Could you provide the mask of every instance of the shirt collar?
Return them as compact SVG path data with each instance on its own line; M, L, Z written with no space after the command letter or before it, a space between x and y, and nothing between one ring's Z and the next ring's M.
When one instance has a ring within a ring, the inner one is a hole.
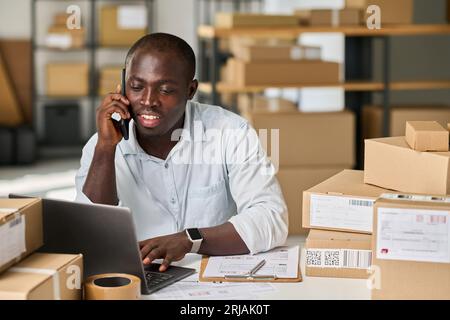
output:
M181 142L187 141L191 142L204 141L206 140L206 135L204 125L197 113L195 106L195 102L188 101L186 105L185 112L185 117L184 122L183 129L179 129L179 131L174 133L174 136L181 134ZM133 119L129 124L130 128L129 137L128 141L123 139L120 143L120 147L124 155L131 154L135 154L144 153L146 154L137 141L136 136L136 127Z

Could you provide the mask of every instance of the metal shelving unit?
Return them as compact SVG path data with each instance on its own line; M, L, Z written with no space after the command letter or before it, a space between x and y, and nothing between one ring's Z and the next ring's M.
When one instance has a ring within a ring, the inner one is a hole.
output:
M220 105L220 93L245 93L252 94L263 91L265 87L248 87L238 88L219 83L218 76L223 55L219 50L219 40L228 38L232 36L254 36L269 35L274 37L285 35L297 36L306 32L342 32L345 36L345 83L323 84L342 86L345 90L346 107L354 112L357 118L356 135L359 140L361 129L361 119L362 107L372 101L371 92L382 92L383 98L383 112L382 131L385 136L389 136L390 120L390 99L392 90L417 90L450 89L450 81L408 81L391 81L390 72L392 67L390 62L391 46L391 38L395 36L436 35L450 35L450 25L404 25L384 27L379 30L369 30L363 26L351 27L312 27L278 28L237 28L233 29L217 28L210 26L199 26L197 32L199 39L199 54L200 60L199 64L206 68L199 74L201 83L200 88L202 97L209 98L211 103ZM382 81L373 81L372 53L375 39L382 42ZM362 141L357 141L357 156L361 154ZM362 159L358 159L358 168L361 167Z
M43 101L50 101L53 103L80 103L81 100L88 100L90 107L90 114L92 114L93 122L90 126L90 131L95 132L95 111L98 100L98 65L97 52L100 50L115 50L126 51L130 47L110 46L101 46L98 41L98 32L99 24L98 11L101 4L145 4L147 12L148 32L153 32L156 27L155 0L138 0L134 1L120 0L78 0L74 1L66 0L32 0L31 13L32 71L33 69L32 92L34 127L35 133L40 120L36 118L38 111L38 104ZM89 66L89 91L87 96L56 97L38 93L36 88L37 76L36 65L37 67L36 54L40 52L49 52L53 54L63 55L67 53L87 53L87 58ZM67 6L76 3L85 3L89 9L89 19L83 20L83 26L86 31L86 42L83 48L60 49L48 47L38 42L36 26L39 22L37 14L37 9L38 5L50 4L48 3ZM63 155L79 154L81 149L79 145L73 148L61 148ZM40 140L40 149L54 149L56 148L45 146ZM54 155L56 150L51 150L48 154ZM82 138L79 142L84 143ZM123 64L124 60L118 63Z

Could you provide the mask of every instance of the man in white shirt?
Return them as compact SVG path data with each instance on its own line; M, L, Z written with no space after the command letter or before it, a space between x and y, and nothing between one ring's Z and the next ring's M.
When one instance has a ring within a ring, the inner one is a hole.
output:
M189 251L210 255L229 255L261 252L283 244L287 236L288 224L287 209L273 170L273 166L267 158L256 133L243 118L220 107L201 104L190 101L196 92L198 83L195 79L195 56L193 50L184 40L172 35L161 33L145 35L129 49L126 61L126 97L120 94L120 89L106 96L97 110L96 119L98 132L91 138L83 149L81 165L76 177L77 201L130 207L132 211L144 265L156 259L164 259L159 271L165 271L171 262L181 260ZM124 140L115 120L110 117L116 112L124 119L131 119L129 126L129 140Z

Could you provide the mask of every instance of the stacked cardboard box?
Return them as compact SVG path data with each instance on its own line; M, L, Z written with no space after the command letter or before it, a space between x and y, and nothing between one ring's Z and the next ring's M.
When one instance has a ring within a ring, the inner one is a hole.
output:
M450 248L449 244L450 234L450 198L443 196L424 196L401 194L391 194L377 200L374 209L374 231L372 242L374 273L372 279L372 299L450 299Z
M83 262L82 255L39 253L34 253L29 257L6 271L0 275L0 300L81 300L81 290L83 271Z
M61 48L59 49L80 48L85 45L85 31L84 27L69 29L66 22L69 17L69 15L65 13L58 13L54 18L53 24L48 29L46 37L45 42L48 47Z
M111 92L115 92L117 87L121 82L121 74L122 66L107 66L100 69L99 82L99 95L104 96Z
M292 15L277 15L263 14L241 13L234 13L220 12L216 13L215 20L215 26L219 28L228 28L251 27L265 27L269 28L274 27L294 27L299 24L299 20L296 16Z
M131 45L148 32L147 23L148 25L146 10L145 6L135 5L121 5L117 6L113 5L106 5L101 7L100 12L100 17L99 40L101 45L106 46L129 46Z
M230 48L234 58L227 60L227 78L229 83L240 86L253 86L264 85L285 86L307 84L339 83L340 79L339 76L340 64L335 62L321 61L321 48L314 46L302 46L291 43L291 39L280 40L276 42L269 39L261 40L250 40L244 37L242 40L235 38L230 42Z
M450 279L450 238L448 197L444 196L450 193L450 155L448 143L449 132L435 122L414 122L406 122L406 136L366 140L364 182L401 192L401 194L389 193L376 200L374 208L372 247L374 254L374 264L372 282L372 299L450 299L450 288L448 284ZM437 153L419 150L443 150Z
M89 92L89 86L88 77L89 67L87 63L73 62L75 63L49 63L46 67L46 83L47 95L54 96L86 96Z
M365 14L364 22L371 13L366 13L367 8L372 5L376 5L379 6L381 15L381 24L409 24L413 23L414 4L414 0L394 0L396 1L388 0L346 0L346 8L354 8L363 10Z
M303 192L303 227L311 229L306 242L306 275L310 276L364 278L368 278L367 270L371 267L371 239L373 215L373 204L380 195L389 190L365 184L363 171L351 170L344 170L325 181Z
M4 271L11 266L29 255L43 245L42 209L42 203L40 199L0 199L0 234L2 237L0 243L0 272Z
M324 9L302 10L297 10L293 13L299 17L302 25L315 26L330 26L334 27L341 26L357 26L363 24L364 11L360 8L344 8L342 9Z
M277 176L288 207L289 215L289 234L305 234L306 230L302 228L302 199L301 195L304 190L344 169L354 167L354 139L355 121L354 114L348 111L332 113L304 113L296 111L282 111L274 112L268 103L266 109L260 101L259 106L241 114L246 117L256 130L267 130L268 142L263 144L266 148L267 152L275 166L279 168ZM273 150L279 149L279 157L275 157ZM268 98L260 97L261 101ZM275 144L278 138L279 144Z

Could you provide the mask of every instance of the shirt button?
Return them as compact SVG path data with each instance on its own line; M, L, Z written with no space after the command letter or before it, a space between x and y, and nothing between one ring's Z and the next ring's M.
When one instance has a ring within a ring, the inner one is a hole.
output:
M165 163L164 167L167 169L169 165L167 164L169 163Z
M175 203L175 199L173 198L171 198L171 203L174 204Z

